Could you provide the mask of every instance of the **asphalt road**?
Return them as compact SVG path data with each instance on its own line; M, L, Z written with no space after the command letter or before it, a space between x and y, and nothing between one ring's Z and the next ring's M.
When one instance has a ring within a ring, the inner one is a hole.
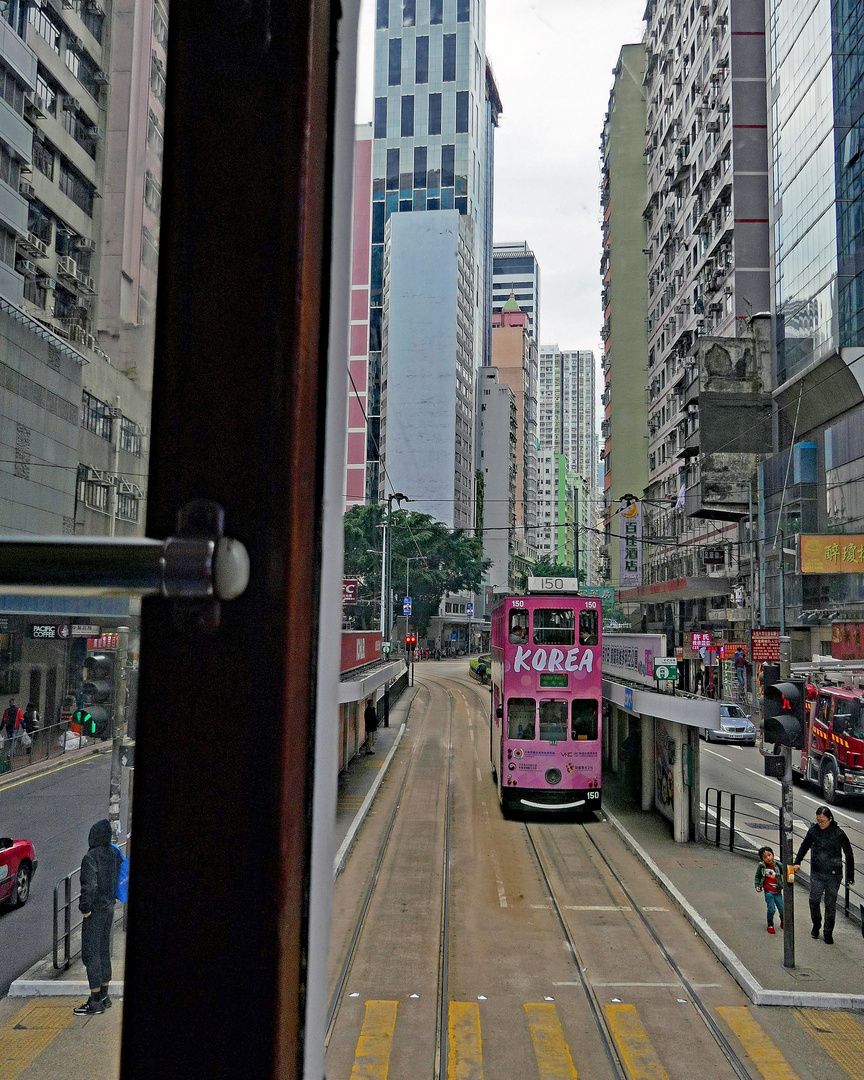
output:
M0 908L0 995L4 995L13 981L52 949L53 891L56 882L78 866L87 849L87 837L92 822L107 816L110 762L110 754L101 753L58 766L49 772L21 780L0 792L0 835L32 840L39 864L28 903L20 909Z

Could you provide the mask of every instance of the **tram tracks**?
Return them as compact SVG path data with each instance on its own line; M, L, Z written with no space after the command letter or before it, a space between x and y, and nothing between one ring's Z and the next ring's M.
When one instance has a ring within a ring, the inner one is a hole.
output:
M434 739L429 718L437 706L430 688L422 686L412 706L412 711L421 695L425 693L421 716L415 726L415 737L393 805L390 812L343 960L332 993L327 1016L325 1052L329 1047L337 1026L355 964L364 942L364 932L369 924L370 912L381 883L388 856L395 857L393 849L399 815L411 793L411 781L416 778L418 762L429 739ZM454 697L451 691L439 684L438 688L447 703L446 715L437 730L445 729L444 750L446 765L441 783L444 814L443 842L437 858L440 876L440 917L438 929L434 1051L434 1079L441 1080L448 1075L448 987L450 935L451 877L451 815Z
M618 889L628 901L630 911L647 934L663 961L670 969L686 994L696 1013L738 1080L752 1080L752 1075L740 1058L733 1045L716 1022L698 990L687 977L627 886L584 824L572 826L578 828L590 847L607 871L611 882L606 882L610 892ZM565 912L566 902L557 892L552 880L553 874L540 850L540 833L546 826L523 822L528 844L548 893L556 919L560 926L596 1029L617 1080L630 1080L631 1074L622 1058L618 1042L608 1020L605 1007L585 973L586 967L570 928Z

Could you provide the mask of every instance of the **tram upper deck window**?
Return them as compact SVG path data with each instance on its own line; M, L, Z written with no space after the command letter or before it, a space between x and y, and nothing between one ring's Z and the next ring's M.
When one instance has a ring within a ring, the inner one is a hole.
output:
M567 609L538 608L534 610L533 623L533 643L537 645L560 646L573 646L575 642L575 623L573 610Z
M575 741L596 741L598 737L598 702L593 699L573 699L572 706L571 738Z
M567 741L567 721L568 705L566 700L545 700L540 702L539 710L540 722L540 740L546 742Z
M509 617L509 643L514 644L527 644L529 639L528 612L524 610L511 610Z
M507 704L508 732L508 738L516 740L534 740L536 727L536 704L533 698L510 698Z
M584 610L579 613L579 644L585 646L598 646L598 612L595 610Z

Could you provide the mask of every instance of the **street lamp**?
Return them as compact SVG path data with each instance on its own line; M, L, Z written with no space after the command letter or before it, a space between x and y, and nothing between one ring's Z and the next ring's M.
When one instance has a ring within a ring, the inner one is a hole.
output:
M388 532L392 510L392 504L394 500L401 506L402 502L413 501L406 495L400 492L394 492L387 496L387 511L383 526L382 560L381 575L382 580L381 599L381 621L382 649L384 643L389 637L389 629L392 622L392 617L388 598L389 592L390 551L388 547Z

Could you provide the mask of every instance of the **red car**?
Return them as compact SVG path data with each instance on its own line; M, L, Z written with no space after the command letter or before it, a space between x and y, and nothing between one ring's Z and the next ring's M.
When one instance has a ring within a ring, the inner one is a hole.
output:
M0 837L0 905L23 906L29 898L32 878L38 864L34 856L33 846L29 841Z

